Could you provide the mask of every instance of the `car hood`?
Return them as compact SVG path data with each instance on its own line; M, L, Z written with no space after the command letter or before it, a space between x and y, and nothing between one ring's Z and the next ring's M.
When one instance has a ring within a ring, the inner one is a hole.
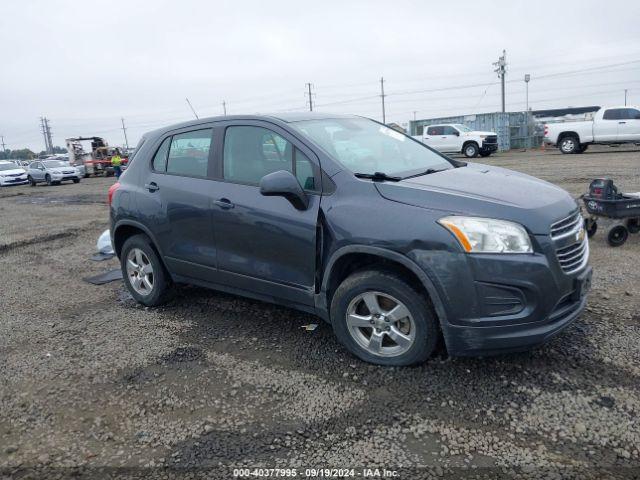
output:
M8 170L4 170L0 171L0 175L8 175L23 174L27 172L22 168L20 168L16 167L18 168Z
M521 173L498 167L470 163L466 166L395 182L375 183L380 195L389 200L443 212L443 216L447 214L456 214L503 219L523 224L532 234L548 234L550 225L554 222L567 216L577 209L577 203L565 190L542 180Z

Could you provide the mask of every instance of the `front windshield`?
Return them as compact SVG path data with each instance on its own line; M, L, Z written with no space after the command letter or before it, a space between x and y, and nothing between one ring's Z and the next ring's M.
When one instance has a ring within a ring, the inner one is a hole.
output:
M471 129L465 125L461 124L454 124L453 126L457 129L462 132L469 132L473 130Z
M451 163L437 153L402 133L365 118L335 118L303 121L291 123L294 127L321 147L332 157L349 170L355 173L372 174L379 172L395 176L409 175L430 169L438 170L453 168Z
M44 165L48 168L63 167L68 166L68 163L60 160L45 160L47 161L43 161Z

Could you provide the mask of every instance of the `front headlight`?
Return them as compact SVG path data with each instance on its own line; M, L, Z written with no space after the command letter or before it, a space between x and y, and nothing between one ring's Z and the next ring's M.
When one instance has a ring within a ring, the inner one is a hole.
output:
M480 135L479 137L482 139L486 139L487 137L487 135Z
M531 253L533 249L527 232L521 225L513 222L495 219L477 217L449 216L440 219L438 222L453 234L466 252L471 253Z

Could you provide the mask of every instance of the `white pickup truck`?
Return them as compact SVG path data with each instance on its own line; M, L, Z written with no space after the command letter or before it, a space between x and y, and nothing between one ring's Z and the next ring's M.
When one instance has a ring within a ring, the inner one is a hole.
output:
M620 107L610 107L602 108L595 113L593 120L546 124L544 128L544 136L543 140L545 144L555 145L565 154L584 152L590 144L611 144L634 143L640 145L640 107L622 106Z
M473 158L478 156L487 157L498 149L498 139L497 134L493 132L475 131L462 124L440 124L425 126L422 137L415 137L425 144L440 152L447 153L463 153L466 157Z

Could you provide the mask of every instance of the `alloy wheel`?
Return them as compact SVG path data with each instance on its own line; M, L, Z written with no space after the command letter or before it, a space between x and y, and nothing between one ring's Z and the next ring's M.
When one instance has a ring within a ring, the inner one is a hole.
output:
M129 282L135 291L139 294L145 296L152 293L154 282L154 276L153 267L148 257L142 249L134 248L130 250L127 256L126 268Z
M392 357L401 355L408 351L414 343L416 334L414 320L409 310L402 302L390 295L376 291L369 291L356 296L349 304L346 314L346 323L351 337L363 348L373 355L385 357Z

